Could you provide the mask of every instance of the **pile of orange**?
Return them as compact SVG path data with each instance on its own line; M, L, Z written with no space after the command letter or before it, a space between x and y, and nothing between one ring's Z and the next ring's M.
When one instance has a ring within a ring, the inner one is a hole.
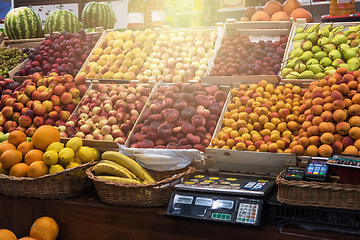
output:
M44 216L46 217L41 217L36 220L32 225L30 229L30 232L29 237L25 237L18 239L21 240L54 240L57 238L59 231L59 227L57 223L53 218ZM3 240L17 240L17 238L15 234L11 231L7 229L0 229L0 239Z
M55 127L48 125L43 125L34 132L32 139L32 143L26 141L26 134L19 130L12 131L9 135L8 140L0 143L0 173L18 177L30 177L32 178L42 176L48 174L49 170L48 166L44 163L43 158L44 151L51 143L60 141L60 135L58 131Z

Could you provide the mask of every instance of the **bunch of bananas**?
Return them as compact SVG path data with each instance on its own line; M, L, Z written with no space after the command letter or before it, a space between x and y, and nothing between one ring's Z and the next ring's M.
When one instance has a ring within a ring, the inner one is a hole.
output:
M73 137L66 143L65 148L63 143L59 142L55 142L49 145L46 151L43 155L43 160L45 164L49 166L49 173L51 174L62 171L65 169L77 167L81 164L98 160L100 156L99 152L97 149L85 146L83 146L82 138L77 137ZM81 177L85 175L85 172L82 170L77 170L79 171L69 173L68 175ZM59 176L53 179L60 180L63 176Z
M155 182L154 178L143 168L134 160L118 152L112 151L107 151L102 154L102 160L92 168L92 172L101 180L107 180L127 184L146 184Z

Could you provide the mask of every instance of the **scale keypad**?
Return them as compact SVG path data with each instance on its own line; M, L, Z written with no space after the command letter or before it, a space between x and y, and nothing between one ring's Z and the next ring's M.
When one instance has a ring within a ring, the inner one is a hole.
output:
M257 218L258 212L258 205L256 204L241 203L239 207L239 208L236 220L238 222L251 224L255 224Z

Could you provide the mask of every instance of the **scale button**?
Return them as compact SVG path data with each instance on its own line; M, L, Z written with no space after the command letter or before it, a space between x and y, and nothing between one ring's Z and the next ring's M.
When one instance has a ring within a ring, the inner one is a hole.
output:
M296 175L296 177L302 177L300 175Z
M225 180L232 181L236 181L238 179L234 178L228 178Z
M231 214L226 214L225 217L226 220L230 220L231 216Z
M220 178L218 177L209 177L210 180L218 180Z
M216 218L217 217L217 213L212 213L211 218Z
M225 220L223 219L225 219L225 215L227 214L221 214L221 219Z
M322 171L319 175L325 175Z

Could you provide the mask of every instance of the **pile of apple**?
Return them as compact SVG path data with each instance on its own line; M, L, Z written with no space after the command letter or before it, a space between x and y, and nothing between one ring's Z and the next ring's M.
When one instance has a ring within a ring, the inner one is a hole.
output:
M189 149L193 148L204 152L206 147L209 145L218 120L224 105L227 98L227 94L215 85L209 86L204 86L200 83L196 83L192 85L181 82L177 82L172 85L159 86L155 93L151 94L147 105L134 128L128 140L130 148L157 148L180 149Z
M120 85L112 84L108 85L104 84L94 85L87 93L79 105L77 112L74 113L67 122L65 126L59 126L58 128L62 137L79 137L87 139L103 140L108 141L114 141L120 144L125 144L128 135L138 118L149 96L149 90L142 85L135 85L133 82L128 85Z
M244 34L235 31L231 36L224 36L222 40L222 44L218 51L216 56L214 59L214 64L211 69L210 76L231 76L254 75L276 75L280 70L283 57L285 51L288 38L285 36L280 37L279 40L274 41L270 40L260 40L257 42L253 42Z
M75 76L81 68L83 64L86 60L92 49L96 44L101 34L95 34L91 35L86 33L83 29L74 34L70 32L54 33L45 37L40 46L35 47L33 52L29 56L29 60L25 66L21 69L19 71L17 75L24 76L38 72L43 76L47 75L52 72L54 72L61 76L67 74Z
M222 122L222 127L217 136L213 138L210 148L215 148L237 150L259 151L264 152L287 153L291 153L295 137L299 135L300 124L305 121L305 116L301 114L299 109L302 102L301 96L303 92L300 87L288 84L275 87L264 80L260 80L258 84L251 84L249 87L244 84L239 85L239 88L235 88L231 90L232 101L228 106L228 112L225 113Z
M144 63L143 68L137 76L136 78L142 82L146 82L149 80L157 82L161 80L167 83L177 82L181 81L186 83L190 80L198 80L199 82L201 76L204 76L207 70L209 59L212 57L216 41L218 36L216 31L209 33L201 34L198 30L188 35L184 32L172 33L168 35L162 34L159 39L152 48L152 51Z
M10 132L14 130L20 130L26 133L27 137L31 137L35 130L42 125L50 125L57 126L64 125L80 101L82 96L86 93L87 87L85 84L85 78L81 77L74 78L71 74L67 74L60 76L55 72L51 72L48 77L43 78L39 72L32 75L19 86L15 90L12 94L4 94L5 89L1 98L2 111L1 109L0 124L4 133Z
M133 80L142 68L144 62L152 50L152 48L158 37L152 30L147 29L143 32L139 31L134 32L131 30L127 30L124 32L115 31L107 33L107 35L97 48L92 51L89 64L83 68L79 75L84 76L88 79L120 79Z
M327 76L323 79L311 83L308 89L304 94L303 103L299 108L301 114L302 124L299 132L299 136L293 139L292 145L294 145L292 152L299 155L317 156L328 157L335 153L342 153L355 156L359 155L360 143L360 71L349 71L344 67L339 67L332 76Z

